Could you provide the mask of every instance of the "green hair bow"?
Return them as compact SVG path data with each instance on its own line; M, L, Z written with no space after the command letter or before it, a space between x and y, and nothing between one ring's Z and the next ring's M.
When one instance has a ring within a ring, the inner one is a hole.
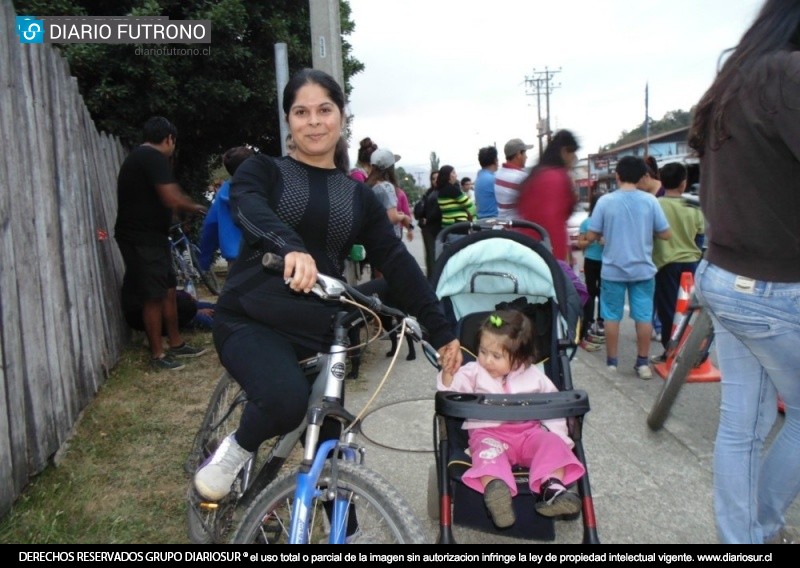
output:
M489 319L490 323L496 327L501 327L503 323L503 321L501 317L497 315L490 315Z

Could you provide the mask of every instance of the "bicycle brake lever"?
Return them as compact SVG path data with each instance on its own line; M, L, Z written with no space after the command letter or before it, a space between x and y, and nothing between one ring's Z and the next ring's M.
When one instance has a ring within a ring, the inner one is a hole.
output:
M428 360L437 370L441 370L442 366L440 360L441 358L439 354L436 350L431 344L424 340L420 340L420 344L422 345L423 352Z
M415 318L410 316L405 316L404 320L406 327L406 334L411 336L415 340L421 342L423 341L423 335L421 326Z

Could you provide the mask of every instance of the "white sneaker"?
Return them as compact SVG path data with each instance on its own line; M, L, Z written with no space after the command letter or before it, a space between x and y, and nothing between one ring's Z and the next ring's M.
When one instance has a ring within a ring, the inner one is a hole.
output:
M640 379L647 380L652 378L652 371L648 365L641 365L635 368L635 370L638 375Z
M202 497L211 501L219 501L231 492L231 487L239 472L247 461L252 457L252 453L245 450L238 445L233 434L226 437L208 461L201 465L194 477L195 488Z
M607 365L607 370L611 372L616 372L617 370L617 366L615 365Z

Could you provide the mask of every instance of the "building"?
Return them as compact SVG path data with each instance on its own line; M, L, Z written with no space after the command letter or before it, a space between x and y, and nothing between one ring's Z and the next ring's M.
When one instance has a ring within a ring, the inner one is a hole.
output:
M680 162L687 166L689 171L688 184L690 188L699 181L699 159L694 152L688 145L688 134L690 126L677 129L652 136L647 139L642 139L588 156L587 178L575 180L581 194L581 200L588 201L592 193L597 190L612 191L616 189L615 168L618 160L622 157L631 155L644 158L647 154L655 158L659 167L671 162Z

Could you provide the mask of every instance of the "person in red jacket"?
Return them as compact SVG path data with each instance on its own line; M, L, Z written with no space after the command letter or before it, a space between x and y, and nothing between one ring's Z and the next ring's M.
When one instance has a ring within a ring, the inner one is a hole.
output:
M576 204L577 198L573 183L569 173L577 158L576 153L579 147L576 138L569 130L561 130L555 134L545 150L541 159L521 185L521 193L518 205L518 217L539 224L548 232L552 245L553 253L557 260L570 261L570 248L567 233L567 222Z

